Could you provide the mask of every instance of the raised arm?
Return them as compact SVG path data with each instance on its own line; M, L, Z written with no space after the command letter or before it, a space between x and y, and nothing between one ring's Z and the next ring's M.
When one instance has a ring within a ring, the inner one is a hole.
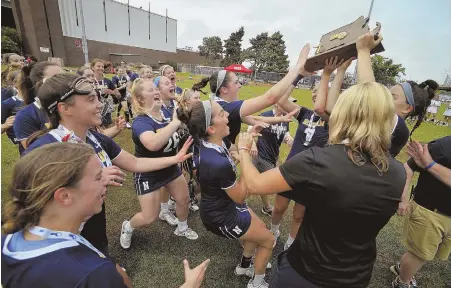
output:
M289 71L282 80L268 90L267 92L260 96L246 100L244 102L242 106L240 111L241 117L251 115L268 107L277 103L282 98L284 94L296 78L303 68L308 56L310 49L310 45L306 44L302 49L299 56L298 60L294 68Z
M152 131L147 131L143 133L139 136L141 142L147 150L152 151L157 151L164 147L172 136L177 131L181 124L180 120L176 117L176 109L174 109L174 114L171 122L165 127L160 130L156 133Z
M326 112L330 115L337 101L341 91L342 84L344 80L346 72L346 71L354 59L355 58L350 58L340 65L337 70L337 74L336 74L328 93L326 104Z
M372 68L370 53L372 49L376 47L383 39L380 34L378 40L374 40L374 35L369 32L359 37L356 43L356 46L358 54L357 70L358 76L358 83L375 82L374 74Z
M339 60L337 56L334 58L326 59L326 65L324 69L322 74L316 99L314 102L314 111L324 120L328 121L329 116L326 112L326 108L327 96L329 88L329 83L331 75L337 67L343 63L343 60Z

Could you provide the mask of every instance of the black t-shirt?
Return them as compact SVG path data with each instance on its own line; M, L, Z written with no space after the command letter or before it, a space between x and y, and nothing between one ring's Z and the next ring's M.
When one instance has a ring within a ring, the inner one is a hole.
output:
M392 156L395 157L397 156L408 141L410 133L409 129L405 123L404 119L399 116L398 115L398 120L394 130L392 134L391 145L389 151Z
M295 243L290 247L287 257L290 264L299 274L311 282L322 287L366 287L369 283L372 273L373 264L376 259L376 236L397 210L405 183L405 171L403 165L390 156L389 161L389 170L381 175L369 159L363 166L358 166L349 159L344 145L332 145L324 148L314 147L298 154L280 166L280 172L293 190L287 193L286 197L305 203L307 207L303 222L297 234Z
M444 214L451 216L451 188L450 188L430 173L418 167L413 159L409 159L407 163L413 171L421 172L415 190L414 200L419 204L429 209L435 209ZM442 138L434 140L427 145L431 156L435 162L447 168L451 169L451 136L447 136Z

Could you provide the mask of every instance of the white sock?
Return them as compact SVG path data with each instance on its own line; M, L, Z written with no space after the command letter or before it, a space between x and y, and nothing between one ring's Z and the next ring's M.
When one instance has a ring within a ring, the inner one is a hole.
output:
M161 212L164 213L170 212L169 211L169 207L167 202L165 203L160 203Z
M279 229L280 224L278 224L276 225L271 223L271 227L270 231L274 233L276 233Z
M260 275L254 274L253 283L255 285L259 285L264 280L265 274Z
M295 239L291 237L291 236L290 234L286 242L287 246L289 246L293 243Z
M187 220L183 221L179 221L178 224L178 230L181 231L185 231L188 227Z
M127 223L126 223L124 228L126 228L124 229L130 232L133 232L134 228L131 227L130 222L131 221L127 221Z

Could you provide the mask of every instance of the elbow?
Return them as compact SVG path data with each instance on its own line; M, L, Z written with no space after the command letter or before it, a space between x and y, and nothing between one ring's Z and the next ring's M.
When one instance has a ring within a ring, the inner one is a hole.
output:
M326 112L326 110L324 106L320 105L315 105L314 108L314 112L319 115L324 115Z
M267 105L268 107L276 104L279 102L280 97L279 97L273 93L269 93L267 96Z
M252 180L248 181L246 181L246 188L248 193L252 195L253 195L257 194L257 190L258 190L256 183L256 181Z

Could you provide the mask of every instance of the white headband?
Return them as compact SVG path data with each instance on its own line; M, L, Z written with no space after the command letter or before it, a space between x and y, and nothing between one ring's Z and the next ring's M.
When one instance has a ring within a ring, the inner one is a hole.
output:
M204 100L206 101L202 101L203 106L205 113L206 124L206 128L207 130L211 123L212 109L212 108L210 100Z
M218 73L217 81L217 85L216 90L214 93L216 94L217 92L220 88L224 81L226 74L227 71L225 70L220 70Z

